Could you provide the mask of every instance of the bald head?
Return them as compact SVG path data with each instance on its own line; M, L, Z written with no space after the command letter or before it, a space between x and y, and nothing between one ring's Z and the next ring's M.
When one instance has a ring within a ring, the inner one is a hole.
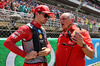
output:
M74 18L74 15L70 13L64 13L60 16L68 17L70 19Z
M63 13L60 18L60 22L62 26L62 28L66 30L69 25L75 21L73 21L74 15L70 13Z

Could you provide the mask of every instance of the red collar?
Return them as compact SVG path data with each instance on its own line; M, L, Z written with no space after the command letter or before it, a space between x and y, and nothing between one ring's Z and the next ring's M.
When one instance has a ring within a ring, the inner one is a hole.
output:
M41 27L41 25L37 22L33 20L31 23L32 24L36 27L40 29Z

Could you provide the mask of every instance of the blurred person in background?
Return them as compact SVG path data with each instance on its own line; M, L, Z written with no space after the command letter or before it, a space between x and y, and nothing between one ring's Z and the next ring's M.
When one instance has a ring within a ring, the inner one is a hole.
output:
M4 4L5 6L4 0L0 0L0 9L4 9Z
M28 6L28 4L26 4L26 6L24 10L24 13L29 13L29 9L30 10Z
M34 15L35 13L34 20L26 25L21 26L21 27L7 38L4 44L5 47L9 49L9 50L22 57L26 59L25 60L23 66L48 66L47 62L46 62L47 60L45 56L47 56L51 51L51 46L47 38L46 37L46 32L45 30L41 25L46 23L50 16L53 16L53 13L50 12L48 7L44 5L39 5L39 6L35 8ZM22 45L24 50L19 49L16 45L16 42L20 42L18 41L22 40L22 44L24 45Z
M19 12L20 3L19 5L18 1L15 1L14 3L15 7L15 11Z
M15 9L14 0L12 0L9 2L10 10L15 11Z
M26 5L25 7L25 2L21 2L21 4L19 8L20 12L23 12L23 14L25 9Z
M4 9L9 10L10 10L9 2L5 2Z
M63 31L61 35L60 33L57 43L56 59L55 66L85 66L85 55L92 59L94 58L94 55L95 51L92 43L91 38L88 31L82 28L81 29L79 28L74 24L73 25L74 21L74 15L70 13L63 13L60 18L60 22L63 29ZM70 34L69 32L70 30Z

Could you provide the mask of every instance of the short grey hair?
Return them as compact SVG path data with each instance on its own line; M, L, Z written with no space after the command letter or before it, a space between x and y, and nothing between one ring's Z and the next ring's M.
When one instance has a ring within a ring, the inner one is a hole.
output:
M70 19L74 18L74 15L73 14L69 13L69 17Z

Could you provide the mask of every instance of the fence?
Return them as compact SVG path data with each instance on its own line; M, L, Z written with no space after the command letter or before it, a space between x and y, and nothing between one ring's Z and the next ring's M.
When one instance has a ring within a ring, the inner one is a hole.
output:
M33 20L33 16L35 15L32 14L27 13L29 14L26 13L13 11L8 10L4 10L0 9L0 36L1 38L6 37L7 37L12 33L17 30L20 26L24 25L32 21ZM41 25L46 29L47 35L47 37L56 38L58 37L62 30L60 23L60 19L54 19L50 18L46 23L46 24ZM93 26L90 30L89 25L84 25L80 24L83 28L87 29L89 32L94 33L99 33L99 29L98 31L99 27L97 26ZM16 20L14 21L9 17L14 14L17 14L21 16L22 17L20 20Z

